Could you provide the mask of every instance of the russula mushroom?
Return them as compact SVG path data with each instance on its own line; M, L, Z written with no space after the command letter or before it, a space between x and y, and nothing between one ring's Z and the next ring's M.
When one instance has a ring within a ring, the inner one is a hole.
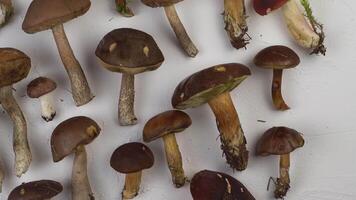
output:
M127 17L133 17L134 15L133 11L131 9L127 4L128 4L127 0L115 0L117 12L118 11L122 16Z
M274 192L275 198L281 198L285 197L290 187L289 169L290 167L290 153L296 149L304 146L304 140L301 134L295 130L285 127L273 127L265 132L259 140L257 144L256 150L256 154L259 156L280 155L280 177L277 179L276 188Z
M134 113L134 100L135 96L134 85L134 76L137 74L155 70L160 67L164 60L164 56L153 38L148 34L138 30L126 28L120 28L112 31L105 35L99 44L95 52L98 59L101 63L103 67L110 71L115 72L122 73L121 88L119 102L118 116L120 125L124 126L137 124L137 119Z
M12 85L18 82L27 77L31 67L31 61L29 57L25 54L17 49L9 48L0 48L0 102L4 110L6 111L13 122L13 148L15 155L15 167L16 175L19 177L27 171L30 165L32 158L28 142L27 135L27 127L26 120L21 109L14 98L13 93Z
M273 103L276 109L283 111L290 109L288 105L285 102L282 95L282 80L283 70L293 68L297 66L300 62L299 56L291 49L285 46L275 45L277 46L271 46L266 48L262 50L255 56L254 61L255 65L262 68L267 69L273 69L272 95Z
M1 27L6 24L8 20L13 13L13 9L12 2L11 0L0 0L0 27Z
M142 175L142 170L148 169L152 167L154 163L154 156L152 152L145 144L139 143L133 142L135 143L128 143L121 146L115 150L111 157L110 164L113 169L120 173L126 174L125 181L125 185L122 194L122 199L131 199L138 195L138 192L140 187Z
M27 95L31 98L37 98L40 100L41 106L41 115L44 120L48 122L48 121L52 121L56 114L56 112L53 100L53 92L56 88L57 87L56 83L52 80L48 78L44 77L38 77L30 82L27 87Z
M206 170L203 170L194 175L193 179L191 181L190 189L193 199L194 200L252 200L256 200L243 184L234 178L224 173Z
M176 139L175 134L183 131L191 125L192 121L188 114L184 112L176 110L171 110L159 114L150 119L145 125L143 131L143 140L146 142L150 142L155 140L161 138L163 139L168 166L170 170L172 177L173 182L177 188L181 187L185 184L186 178L184 173L181 153L178 145Z
M52 30L55 41L62 61L69 77L71 83L72 95L77 106L83 105L89 102L94 97L91 92L86 78L80 64L76 58L70 45L64 30L63 23L69 21L86 13L91 6L90 0L78 0L74 1L66 0L33 0L30 5L22 25L22 29L27 33L31 34L43 31L48 29Z
M246 141L239 118L230 95L230 91L234 89L249 76L251 75L249 68L241 64L235 63L230 63L228 64L223 64L211 67L195 73L183 80L176 88L172 97L172 104L174 108L182 110L189 108L197 107L203 104L208 103L216 118L217 126L220 133L221 147L228 163L233 169L240 171L246 169L248 162L248 152L246 148Z
M65 157L75 152L72 174L72 200L93 200L95 199L90 185L87 173L87 156L86 151L84 146L92 142L100 133L101 129L97 123L93 120L87 117L81 116L71 118L59 124L55 129L52 134L51 141L51 146L53 161L57 162L61 161Z
M175 33L178 40L181 46L187 54L187 55L191 57L195 57L198 53L199 52L187 33L181 21L175 8L175 4L180 2L184 0L141 0L144 4L152 8L163 7L164 7L165 13L172 28Z
M63 186L58 182L50 180L39 180L41 181L36 181L25 183L22 184L14 189L10 194L8 198L8 200L49 200L54 197L56 196L63 191Z

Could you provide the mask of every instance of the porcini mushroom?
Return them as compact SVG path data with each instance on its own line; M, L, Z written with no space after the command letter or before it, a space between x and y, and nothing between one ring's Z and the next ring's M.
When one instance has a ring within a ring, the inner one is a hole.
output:
M91 92L85 75L71 48L64 30L63 23L69 21L86 13L91 6L90 0L78 0L74 1L70 0L33 0L30 5L22 25L22 29L27 33L31 34L43 31L48 29L52 30L55 41L62 61L69 77L71 83L72 95L77 106L83 105L89 102L94 97Z
M44 120L48 122L48 121L52 121L56 114L56 112L53 100L53 92L56 88L57 87L56 83L52 80L48 78L44 77L38 77L30 82L27 87L27 95L31 98L37 98L40 100L41 106L41 115Z
M13 9L12 2L11 0L0 0L0 27L1 27L6 24L8 20L13 13Z
M90 185L87 173L87 156L86 151L84 146L92 142L100 133L101 129L97 123L93 120L87 117L81 116L71 118L59 124L55 129L52 134L51 141L51 146L53 161L57 162L61 161L65 157L75 152L72 174L72 200L93 200L95 199Z
M246 141L239 118L230 95L230 92L246 79L251 74L249 68L241 64L235 63L230 63L228 64L223 64L211 67L195 73L183 80L176 88L172 97L172 104L174 108L184 110L182 109L193 108L208 103L216 118L217 126L220 133L221 147L228 163L232 168L241 171L247 168L248 160L248 152L246 148Z
M27 171L30 165L32 158L28 142L27 135L27 127L26 120L21 109L14 98L13 93L12 85L18 82L27 77L31 67L31 61L29 57L25 54L17 49L9 48L0 48L0 102L4 110L6 111L13 122L13 148L15 155L15 167L16 175L19 177Z
M128 4L127 0L115 0L117 12L118 11L122 16L127 17L133 17L134 15L133 11L131 9L127 4Z
M125 181L125 185L122 194L122 199L131 199L138 195L138 192L140 187L142 175L142 170L148 169L152 167L154 163L154 156L152 152L145 144L139 143L133 142L135 143L128 143L121 146L115 150L111 157L110 164L112 168L118 172L126 174Z
M56 196L63 191L63 186L58 182L50 180L39 180L41 181L36 181L25 183L22 184L14 189L10 194L8 198L8 200L49 200L54 197Z
M134 113L134 99L135 95L134 86L134 78L135 74L143 73L143 72L155 70L160 67L164 60L164 56L154 40L149 34L138 30L126 28L120 28L112 31L103 37L98 46L95 53L104 68L110 71L115 72L122 73L121 88L119 102L118 116L120 125L124 126L137 124L137 119Z
M155 140L159 138L163 139L168 166L170 170L172 177L173 182L177 188L181 187L185 184L186 178L184 173L181 153L178 145L176 140L175 133L181 132L190 126L192 122L190 116L184 112L175 110L171 110L159 114L150 119L145 125L143 131L143 140L146 142L150 142Z
M175 4L180 2L184 0L141 0L144 4L152 8L160 7L164 7L165 13L169 21L172 28L175 33L178 40L181 46L187 54L187 55L191 57L195 57L198 53L199 52L187 33L182 23L179 18L178 14L175 8Z
M275 192L274 191L275 198L281 198L285 197L290 187L289 169L290 167L290 153L296 149L304 146L304 140L301 134L295 130L285 127L273 127L265 132L259 140L257 144L256 150L256 154L259 156L280 155L280 176L277 180Z
M262 68L267 69L273 69L272 95L273 103L276 109L283 111L290 109L288 105L284 101L281 90L282 86L282 80L283 70L293 68L297 66L300 62L299 56L291 49L285 46L276 45L278 46L271 46L266 48L262 50L255 56L254 61L255 65Z

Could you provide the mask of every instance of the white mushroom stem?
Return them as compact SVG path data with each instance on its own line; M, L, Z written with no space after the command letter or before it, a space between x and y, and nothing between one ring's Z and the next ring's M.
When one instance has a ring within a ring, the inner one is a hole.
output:
M290 155L288 152L287 154L281 155L280 158L280 166L279 173L280 171L280 176L277 180L276 188L274 192L275 196L275 198L284 198L286 195L290 187L290 179L289 175L290 161Z
M125 73L123 73L122 76L121 87L119 101L119 108L118 113L119 121L120 125L125 126L134 125L137 123L137 119L134 113L134 103L135 95L134 84L135 78L134 80L134 75Z
M56 114L55 106L54 105L53 96L52 92L49 93L44 95L40 97L39 98L41 105L41 115L44 120L48 122L48 121L52 121L54 117Z
M122 197L124 200L127 199L131 199L135 197L138 193L140 188L142 173L142 171L141 171L134 173L126 174L125 180L125 184L124 189L122 193Z
M0 0L0 27L6 23L8 19L12 14L13 13L13 9L11 0Z

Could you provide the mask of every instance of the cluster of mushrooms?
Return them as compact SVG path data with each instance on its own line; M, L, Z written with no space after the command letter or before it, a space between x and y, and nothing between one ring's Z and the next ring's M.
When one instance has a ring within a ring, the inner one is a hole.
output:
M251 200L255 199L245 186L233 177L220 172L205 170L198 172L189 180L185 174L180 150L175 135L190 127L193 122L189 115L181 110L208 104L216 119L217 128L220 135L220 146L228 164L233 170L242 171L248 167L249 151L246 146L248 140L245 135L230 93L252 74L246 65L238 63L227 63L206 68L187 77L178 84L172 96L171 103L174 109L159 113L147 121L142 131L143 142L149 143L159 139L163 140L165 154L173 185L179 189L189 181L193 200ZM122 74L118 111L118 123L123 126L131 126L138 123L134 108L135 88L135 74L156 70L166 59L153 37L142 31L129 28L119 28L108 33L102 38L95 51L98 61L105 69ZM32 0L22 25L23 31L30 34L51 29L59 54L70 80L74 102L78 106L85 105L94 98L84 73L71 48L64 30L63 24L86 13L91 5L90 0ZM83 116L78 116L63 121L53 131L50 143L54 162L59 162L74 153L72 173L72 200L94 200L95 196L89 182L87 171L87 156L85 147L100 135L102 129L93 119ZM15 173L19 177L28 171L32 158L27 138L27 127L25 117L13 94L12 85L26 78L31 68L31 59L22 51L11 48L0 48L0 103L13 121L13 148L15 155ZM275 10L281 9L289 30L298 43L315 54L325 54L323 26L314 19L308 0L290 0L253 0L255 11L261 15L266 15ZM263 133L256 146L254 153L258 156L280 155L280 175L275 182L274 198L284 198L290 188L289 170L291 153L305 144L301 133L288 127L274 127ZM109 163L113 170L126 175L122 198L131 199L138 195L143 172L154 165L154 155L148 146L139 142L131 142L120 146L114 150ZM273 70L272 101L276 110L282 111L290 109L282 95L282 70L297 67L300 62L299 56L289 47L276 45L262 49L253 60L254 66ZM224 0L224 14L225 28L232 44L236 49L245 48L251 39L247 33L245 0ZM53 100L57 83L46 77L38 77L30 82L27 87L27 95L40 101L42 118L49 123L57 114ZM8 200L36 200L49 199L60 193L64 189L60 183L50 180L42 180L21 184L9 194ZM170 23L183 49L191 57L198 55L198 50L191 40L178 16L174 6L182 0L140 0L149 7L163 7ZM0 25L4 25L13 12L12 0L0 0ZM123 16L131 17L135 14L128 6L126 0L115 0L118 10ZM5 172L0 167L0 190ZM40 12L44 10L52 10L56 12Z

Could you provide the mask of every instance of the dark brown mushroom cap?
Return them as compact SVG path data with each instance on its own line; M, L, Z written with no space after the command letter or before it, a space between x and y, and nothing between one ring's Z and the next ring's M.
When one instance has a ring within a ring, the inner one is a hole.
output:
M284 69L293 68L297 66L300 62L300 58L299 57L293 50L288 47L279 45L275 45L277 46L271 46L266 48L262 50L255 56L254 61L255 65L262 68L273 69Z
M207 170L203 170L194 175L193 179L191 181L190 189L193 199L194 200L252 200L256 200L243 184L234 178L226 174Z
M121 173L125 173L125 174L138 172L152 167L154 163L154 156L151 150L145 145L141 143L137 143L135 142L133 143L128 143L123 145L116 149L112 155L110 162L111 167L115 170Z
M59 24L61 24L71 20L84 14L89 10L91 4L90 0L33 0L30 5L28 9L24 20L22 25L22 29L27 33L34 33L46 30L51 28Z
M161 66L164 60L164 57L160 49L153 38L153 37L146 33L138 30L127 28L122 28L111 31L103 37L98 46L95 53L96 55L102 63L103 66L110 71L124 73L135 74L154 70Z
M227 64L223 64L211 67L195 73L183 80L176 88L172 97L172 104L174 108L179 109L184 109L192 107L196 107L208 102L208 101L221 94L225 92L229 92L235 88L244 80L251 74L249 68L241 64L235 63L231 63Z
M15 188L10 194L8 198L8 200L40 200L49 199L57 195L62 192L63 188L63 186L59 183L55 181L49 180L39 180L41 181L36 181L27 183L23 183L23 184Z
M301 134L302 133L297 132L296 130L285 127L274 127L268 130L267 130L259 140L257 144L256 153L257 155L261 156L278 155L282 155L287 154L295 150L296 149L304 146L304 140Z
M42 96L51 92L56 89L57 85L54 81L48 78L44 77L38 77L30 82L27 87L27 95L31 98L38 98Z
M87 117L81 116L77 117L73 117L59 124L55 129L52 134L51 141L51 146L52 154L54 162L61 161L65 157L75 151L76 148L81 145L86 145L92 142L100 133L101 129L97 123L93 120Z
M31 67L31 61L29 57L24 53L16 49L10 48L0 48L0 87L11 85L27 77Z
M158 7L164 7L173 5L182 1L184 0L141 0L141 2L148 6L153 8Z

